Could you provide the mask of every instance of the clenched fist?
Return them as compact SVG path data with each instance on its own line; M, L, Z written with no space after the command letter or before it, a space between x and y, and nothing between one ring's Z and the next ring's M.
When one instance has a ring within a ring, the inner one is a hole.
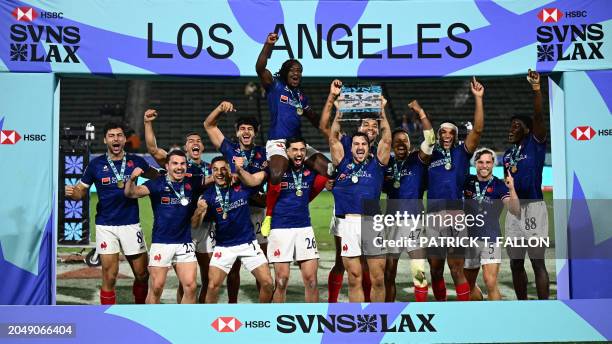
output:
M274 33L269 33L266 40L266 44L269 44L274 45L278 40L278 34Z
M156 119L157 115L158 115L156 110L152 109L147 109L144 114L144 122L151 122Z

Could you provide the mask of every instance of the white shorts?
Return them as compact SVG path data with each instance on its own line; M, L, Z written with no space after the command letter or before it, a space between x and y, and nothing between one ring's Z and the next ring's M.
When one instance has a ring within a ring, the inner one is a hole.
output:
M537 202L533 202L521 205L521 214L520 219L511 213L507 212L505 224L505 237L528 238L533 237L544 238L548 238L548 217L547 206L544 200Z
M287 158L286 152L285 139L279 139L275 140L268 140L266 144L266 149L267 159L269 160L272 156L276 155L280 155ZM308 144L306 146L306 159L308 159L315 154L319 152Z
M474 269L478 268L482 265L493 264L501 264L501 254L502 250L500 246L493 240L489 240L488 245L485 245L485 240L478 240L476 247L471 246L466 248L466 253L464 265L464 268L469 269Z
M350 216L343 218L338 218L338 231L341 238L341 256L346 257L355 257L363 255L368 256L375 256L387 254L386 248L382 245L378 246L375 244L376 238L381 237L380 245L386 234L384 230L378 231L374 231L371 225L372 221L372 217ZM362 222L365 227L362 230Z
M425 236L429 239L428 243L427 252L429 257L444 258L451 256L455 258L464 258L465 254L465 247L448 247L443 244L443 240L449 240L444 238L461 238L468 237L468 230L464 222L453 222L455 219L460 220L464 219L464 214L463 210L454 210L444 210L427 214L427 227L425 231ZM431 244L432 239L435 239L436 245ZM453 224L447 226L447 224Z
M251 271L264 264L267 264L268 262L264 254L256 240L255 240L250 243L241 244L241 245L225 247L219 246L215 246L212 257L210 262L210 266L214 266L222 270L228 274L236 259L240 259L241 263L245 266L247 270Z
M206 221L201 224L199 228L195 229L192 228L191 235L192 233L192 240L195 245L195 251L198 253L212 253L214 248L215 242L214 243L215 226L213 222L208 222Z
M396 255L400 255L404 252L408 253L416 250L421 248L420 243L420 238L422 234L424 237L424 231L422 227L418 226L400 226L394 225L389 227L388 240L392 240L396 242L401 243L401 245L387 245L388 254Z
M197 262L195 254L195 246L193 243L173 244L153 243L151 246L149 256L149 266L154 267L170 267L178 263L184 263Z
M262 223L265 217L265 212L266 212L265 208L257 207L253 206L249 206L251 216L251 220L255 230L257 241L260 245L268 243L268 239L261 234L261 229Z
M269 237L269 241L267 249L267 254L268 258L271 263L302 261L314 259L318 259L319 255L313 229L312 227L304 227L302 228L281 228L272 229Z
M114 226L96 225L96 249L98 254L116 254L122 252L127 256L134 255L147 252L146 244L143 232L139 223L130 225Z

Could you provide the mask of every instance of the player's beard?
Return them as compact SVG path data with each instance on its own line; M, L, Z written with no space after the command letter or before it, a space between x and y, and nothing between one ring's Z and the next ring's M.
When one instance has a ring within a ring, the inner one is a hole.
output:
M228 175L224 175L220 176L216 175L214 177L215 184L220 187L225 187L229 186L231 181L231 177Z

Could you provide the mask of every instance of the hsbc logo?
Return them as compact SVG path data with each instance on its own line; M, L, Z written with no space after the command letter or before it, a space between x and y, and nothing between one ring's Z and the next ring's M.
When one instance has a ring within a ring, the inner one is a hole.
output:
M537 16L542 22L547 23L555 23L559 21L563 16L563 14L559 9L555 8L545 8L538 12Z
M225 333L223 332L236 332L243 325L237 318L233 317L219 317L210 324L217 332Z
M12 144L10 145L17 143L21 138L21 137L17 131L13 130L4 130L0 131L0 144Z
M578 126L571 131L571 136L575 139L579 141L591 140L596 134L596 132L592 127L588 126Z
M17 143L21 140L26 141L46 141L47 137L43 134L28 134L20 135L16 130L4 129L3 131L4 117L0 117L0 145L13 145Z
M37 11L34 8L30 7L16 7L12 13L12 15L15 19L19 21L30 22L34 21L39 15Z

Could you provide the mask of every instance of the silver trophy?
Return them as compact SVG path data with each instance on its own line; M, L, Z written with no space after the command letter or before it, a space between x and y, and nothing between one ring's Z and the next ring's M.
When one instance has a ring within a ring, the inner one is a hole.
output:
M343 86L342 91L338 99L338 111L342 113L342 121L358 121L364 117L375 118L380 118L381 106L382 87L377 85L371 85L369 86Z

